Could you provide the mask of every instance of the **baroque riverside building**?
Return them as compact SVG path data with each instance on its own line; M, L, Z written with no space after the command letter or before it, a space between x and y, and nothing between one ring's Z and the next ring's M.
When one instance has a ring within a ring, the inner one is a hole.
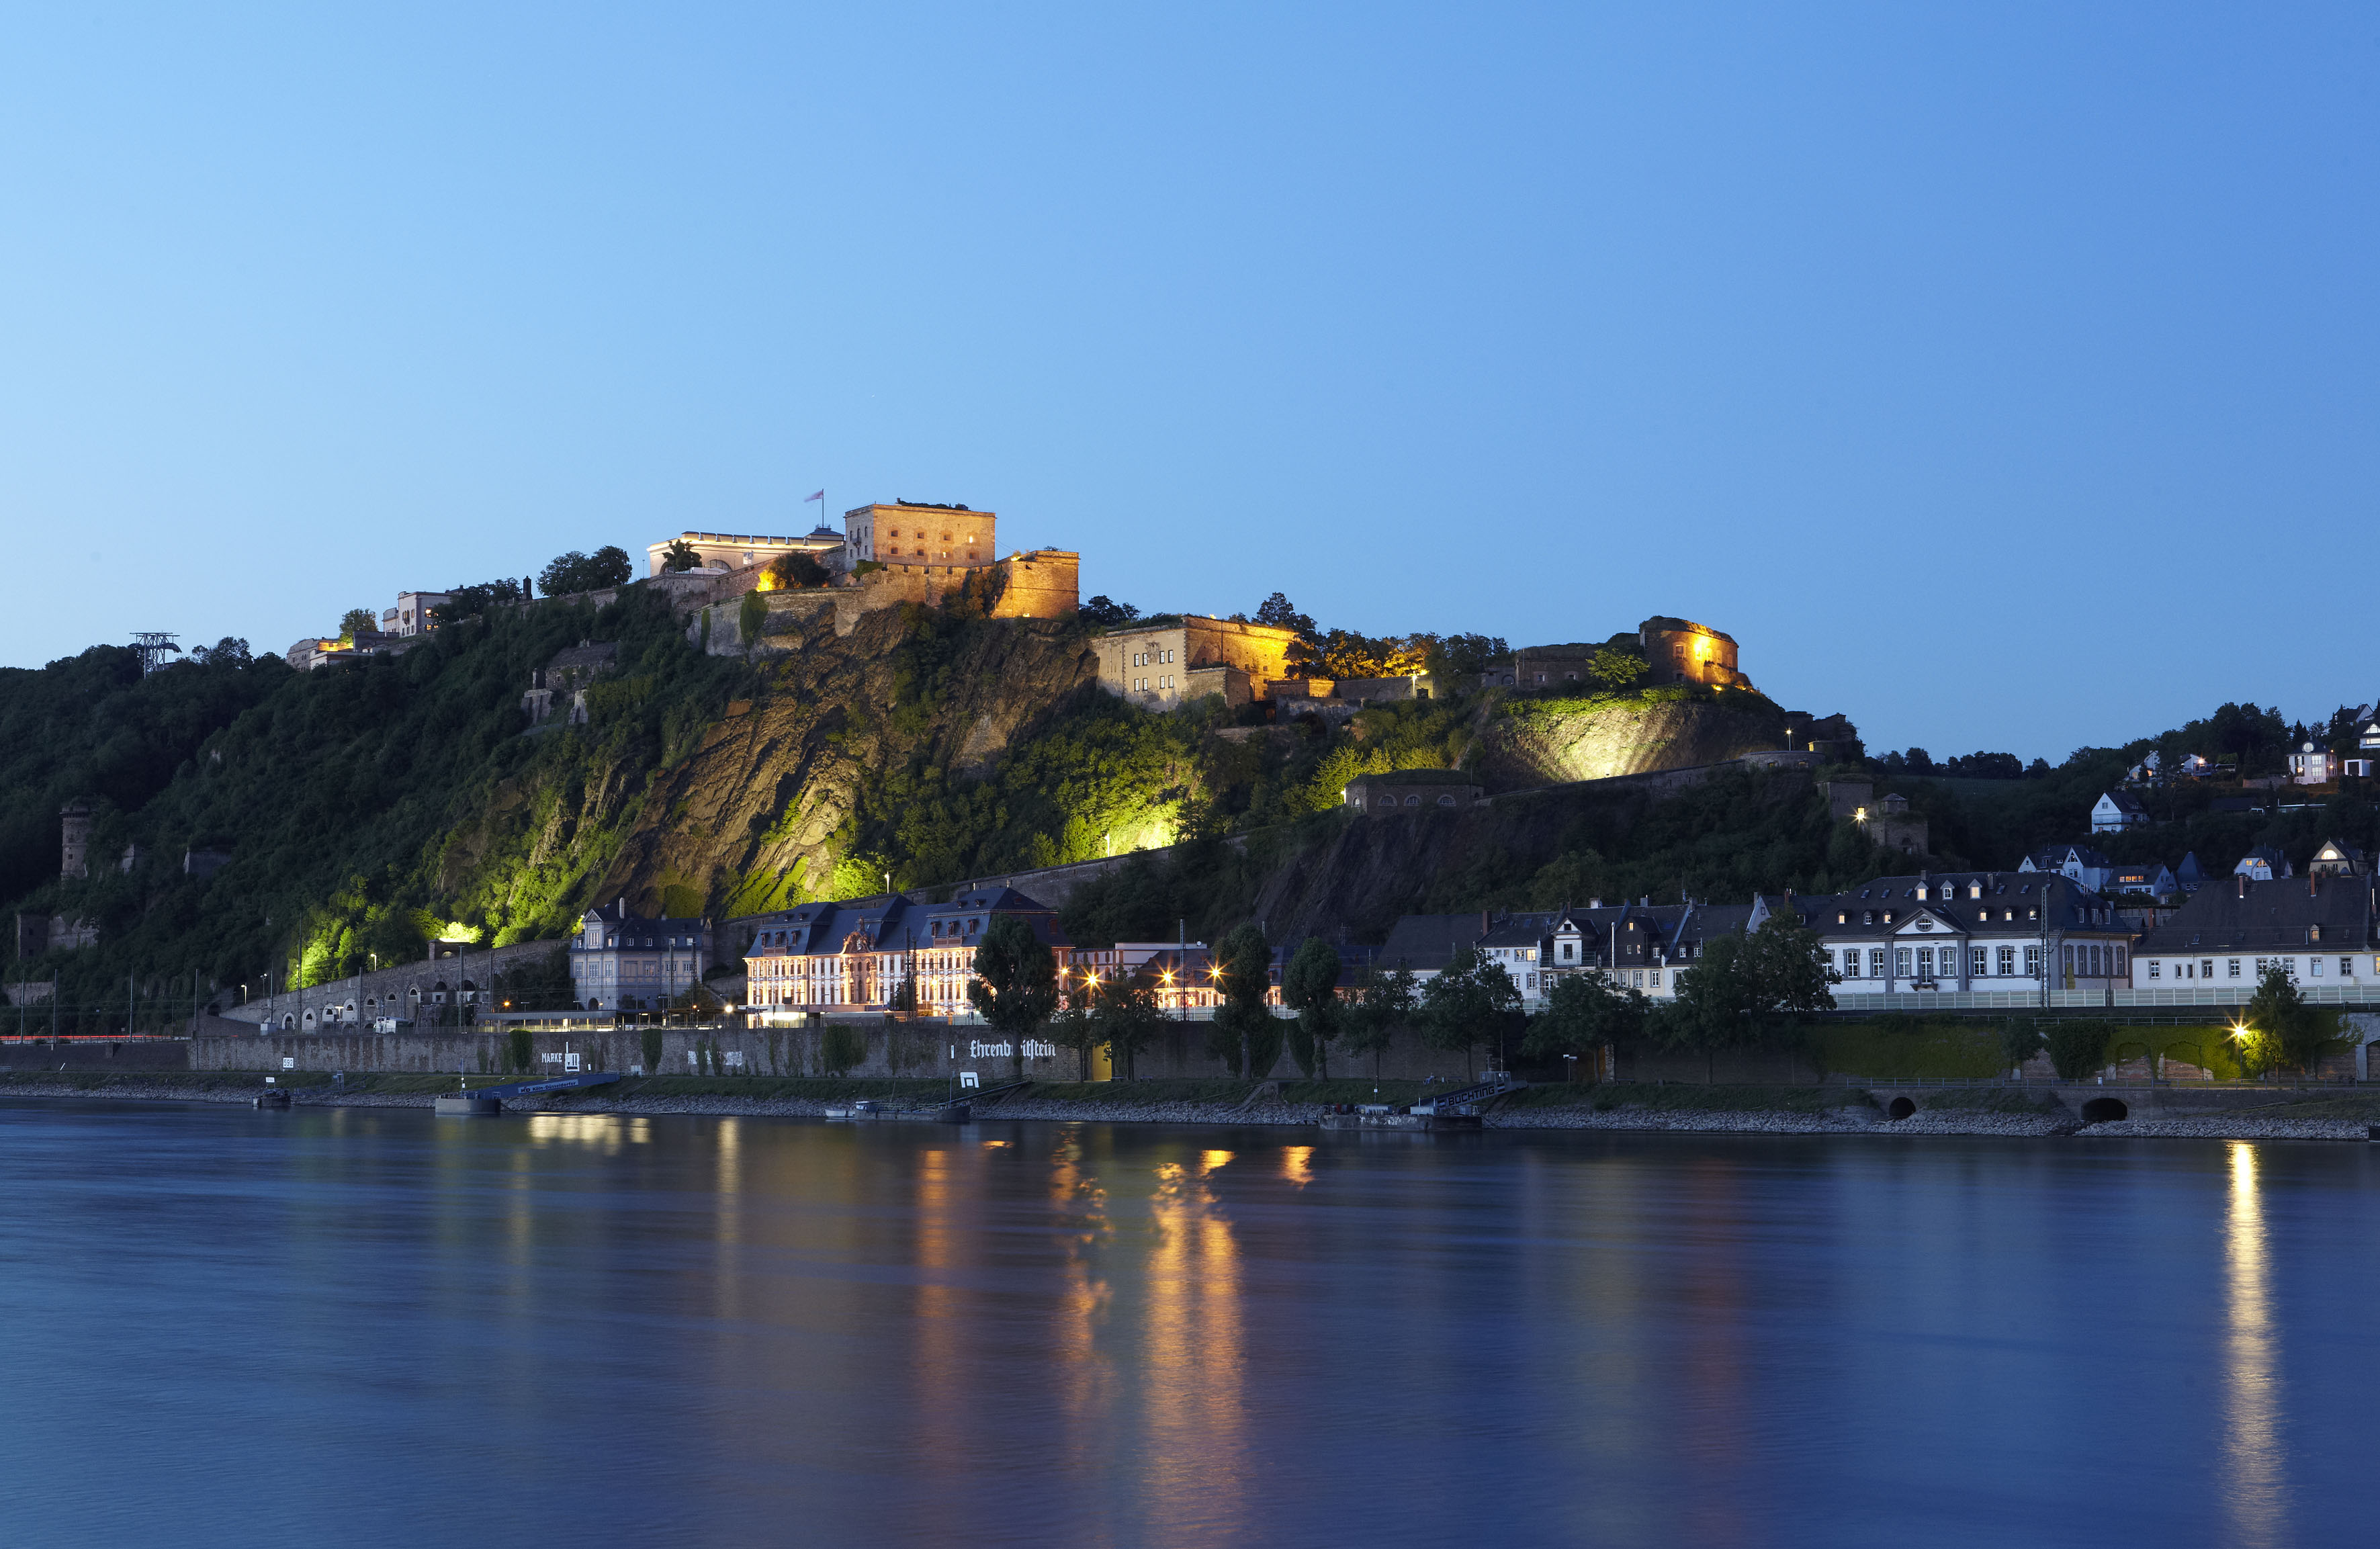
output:
M755 934L747 954L747 998L755 1008L823 1011L890 1010L901 1003L903 984L915 979L915 1010L929 1015L966 1014L974 956L992 921L1005 915L1022 919L1052 952L1063 981L1075 956L1051 909L1006 887L970 889L945 903L925 903L899 892L847 902L818 902L738 922Z

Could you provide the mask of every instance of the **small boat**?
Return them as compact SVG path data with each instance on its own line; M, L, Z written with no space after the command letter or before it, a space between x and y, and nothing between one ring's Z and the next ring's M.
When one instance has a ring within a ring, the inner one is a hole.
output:
M253 1100L252 1107L258 1109L288 1109L292 1105L291 1094L287 1090L273 1089L258 1095Z

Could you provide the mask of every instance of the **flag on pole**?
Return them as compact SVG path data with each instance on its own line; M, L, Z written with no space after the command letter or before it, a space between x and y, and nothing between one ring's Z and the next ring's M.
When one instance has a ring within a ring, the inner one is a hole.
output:
M811 502L823 502L824 492L822 489L805 499L804 503Z

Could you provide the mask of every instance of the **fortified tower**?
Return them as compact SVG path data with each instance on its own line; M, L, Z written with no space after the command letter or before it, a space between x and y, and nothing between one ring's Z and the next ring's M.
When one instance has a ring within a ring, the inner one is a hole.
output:
M87 855L91 818L91 808L83 802L76 799L61 807L62 833L62 853L61 878L68 880L88 878Z

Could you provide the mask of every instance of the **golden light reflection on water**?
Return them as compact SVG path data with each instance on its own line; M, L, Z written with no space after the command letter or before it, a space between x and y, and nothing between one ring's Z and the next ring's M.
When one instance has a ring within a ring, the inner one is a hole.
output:
M1293 1146L1282 1149L1282 1176L1286 1180L1302 1189L1313 1181L1312 1160L1316 1148L1311 1146Z
M1110 1284L1096 1265L1099 1251L1111 1234L1104 1189L1084 1160L1079 1135L1062 1132L1052 1144L1050 1193L1059 1219L1080 1223L1064 1236L1065 1260L1052 1350L1059 1388L1057 1397L1067 1418L1069 1453L1077 1458L1097 1458L1107 1443L1113 1389L1112 1371L1101 1357L1098 1342L1110 1296Z
M643 1144L650 1143L650 1120L646 1118L587 1113L540 1112L528 1115L528 1131L532 1144L540 1146L561 1144L596 1145L607 1155L617 1155L625 1144Z
M2228 1325L2223 1361L2225 1397L2226 1503L2232 1520L2231 1543L2242 1545L2278 1543L2289 1539L2284 1514L2284 1455L2278 1429L2284 1397L2277 1326L2271 1304L2269 1255L2259 1188L2257 1151L2252 1144L2235 1142L2230 1147L2230 1185L2225 1234Z
M1196 1171L1177 1164L1160 1164L1150 1211L1156 1236L1148 1279L1148 1304L1144 1336L1149 1398L1148 1494L1157 1519L1205 1518L1220 1539L1228 1539L1239 1498L1215 1489L1215 1482L1236 1476L1241 1461L1245 1366L1241 1266L1233 1228L1206 1180L1232 1158L1230 1152L1207 1151Z

